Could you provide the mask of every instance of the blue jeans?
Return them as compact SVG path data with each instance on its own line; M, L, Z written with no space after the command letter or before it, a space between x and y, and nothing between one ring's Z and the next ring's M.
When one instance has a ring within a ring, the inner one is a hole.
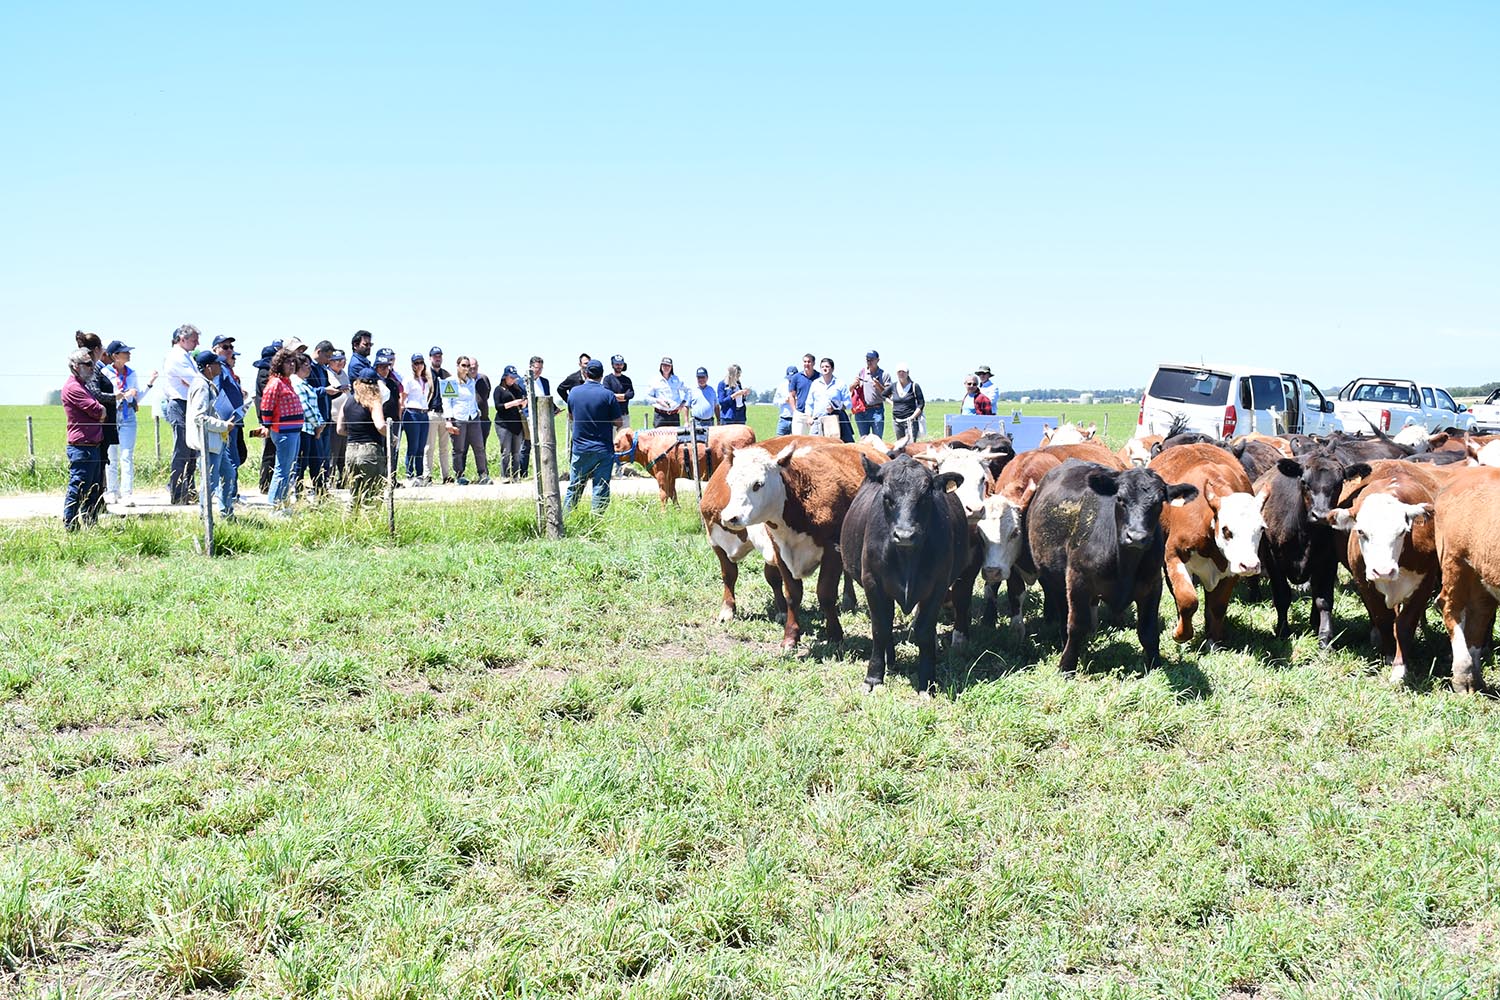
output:
M219 453L210 455L210 473L211 483L216 483L219 499L221 516L232 516L234 502L237 496L238 456L235 444L231 439ZM216 471L211 465L216 460L218 464ZM207 488L212 491L213 486Z
M569 484L564 501L564 512L571 510L576 504L582 492L584 484L589 479L593 479L592 508L595 513L602 513L608 505L610 497L610 475L614 455L609 451L575 453L572 458Z
M792 433L792 418L789 416L781 416L778 421L777 436L784 436Z
M65 446L69 466L69 479L65 494L63 517L65 527L71 530L75 529L80 518L86 523L91 523L93 519L88 513L91 508L96 491L102 494L104 487L104 466L101 445L69 445Z
M425 466L426 451L430 429L430 419L427 411L407 409L403 412L402 429L406 442L407 451L405 463L407 477L422 477L426 475Z
M275 463L268 498L273 507L282 505L289 500L300 446L301 432L297 431L270 431L270 439L274 445Z
M883 438L884 424L884 407L869 409L861 413L854 413L854 420L860 438L870 433Z

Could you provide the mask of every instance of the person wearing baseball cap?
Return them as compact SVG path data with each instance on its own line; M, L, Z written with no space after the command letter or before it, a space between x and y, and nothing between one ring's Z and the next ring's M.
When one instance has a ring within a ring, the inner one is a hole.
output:
M118 404L116 414L117 443L106 449L106 503L118 502L128 507L134 506L133 494L134 466L133 456L138 428L138 413L140 397L155 382L155 371L143 389L136 370L128 366L134 348L119 340L113 340L106 347L104 352L108 363L103 372L111 381Z
M221 517L233 517L233 497L223 479L223 453L234 446L230 436L234 426L232 421L218 415L216 403L223 358L214 350L199 350L192 357L199 375L189 389L186 406L190 448L202 457L205 470L205 477L200 496L205 509L212 505L215 494L219 496Z
M695 372L695 384L688 389L688 407L694 425L711 425L716 423L720 411L715 388L709 384L709 374L707 368L699 366Z
M428 352L428 370L430 378L430 392L427 408L429 427L424 465L425 477L430 484L434 472L440 472L442 484L451 484L455 482L453 474L453 438L447 431L444 392L445 386L452 388L453 373L444 367L444 352L441 346L433 345Z
M891 393L891 379L880 366L878 352L872 349L865 354L865 365L850 388L851 401L858 405L853 406L854 420L858 436L872 435L882 438L884 432L885 400Z
M526 390L515 365L506 365L492 395L496 433L500 448L500 471L504 482L514 482L523 476L522 458L525 434L523 413L527 405Z
M571 391L568 404L574 420L571 447L570 480L564 500L564 512L571 510L577 503L587 482L592 482L592 508L595 514L602 514L610 501L610 479L614 456L614 434L620 423L620 404L612 393L600 383L605 368L601 362L592 358L583 368L584 381Z
M891 405L895 436L898 440L905 439L908 443L920 440L925 434L924 418L925 400L921 386L911 379L908 364L901 362L896 367L896 378L892 386Z
M798 368L792 364L785 368L783 385L779 395L779 403L777 436L784 436L792 433L796 394L793 382L798 373Z
M681 426L681 411L687 406L688 398L687 390L680 378L675 374L673 362L670 357L663 357L659 365L659 373L648 388L644 397L654 410L654 427Z
M616 354L611 357L612 371L604 376L602 383L605 387L615 394L617 402L621 403L623 427L630 427L628 407L635 394L632 380L626 373L627 367L624 355Z

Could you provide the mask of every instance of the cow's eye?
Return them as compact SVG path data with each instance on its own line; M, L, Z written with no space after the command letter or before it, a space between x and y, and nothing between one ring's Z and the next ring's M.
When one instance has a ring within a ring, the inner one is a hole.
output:
M1229 540L1233 538L1232 530L1227 527L1220 528L1224 539Z
M751 489L752 492L758 491L762 488L763 482L756 482L752 484Z
M1368 541L1368 533L1363 530L1357 531L1358 536L1361 541Z

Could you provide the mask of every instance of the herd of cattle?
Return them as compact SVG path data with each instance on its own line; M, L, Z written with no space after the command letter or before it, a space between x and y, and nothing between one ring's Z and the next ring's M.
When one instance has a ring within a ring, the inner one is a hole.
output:
M715 428L697 454L706 481L699 509L724 582L720 621L733 618L739 562L759 555L789 647L800 640L803 581L817 571L817 599L830 641L841 641L840 580L845 610L853 607L852 578L865 592L873 631L866 685L880 685L894 657L894 607L910 615L918 659L914 683L923 693L935 687L936 624L943 607L952 606L954 645L966 642L975 581L984 578L984 620L993 626L1003 584L1011 627L1022 632L1025 589L1039 582L1045 620L1064 635L1060 668L1075 671L1101 604L1115 617L1135 603L1137 633L1148 669L1158 661L1161 588L1169 586L1179 613L1173 635L1182 644L1192 639L1201 585L1207 640L1226 641L1226 611L1240 579L1268 578L1281 638L1290 634L1289 611L1296 588L1312 598L1311 623L1324 646L1334 640L1333 597L1339 565L1346 567L1369 613L1372 642L1392 664L1392 682L1404 681L1417 627L1436 596L1452 643L1454 691L1483 690L1481 660L1491 642L1500 583L1500 439L1418 434L1359 436L1249 435L1229 443L1193 433L1135 438L1116 453L1081 427L1063 426L1036 450L1017 454L1004 434L971 432L933 441L887 445L872 438L852 444L794 434L758 443L746 426ZM625 431L617 449L657 475L664 503L675 498L675 478L686 470L676 435Z

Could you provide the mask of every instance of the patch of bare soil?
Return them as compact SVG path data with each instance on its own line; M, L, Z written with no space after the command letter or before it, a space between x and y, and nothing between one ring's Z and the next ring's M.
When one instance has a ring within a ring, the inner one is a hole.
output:
M161 982L111 951L77 950L62 956L57 961L43 965L23 965L8 983L6 975L0 972L0 996L10 996L7 989L15 989L17 996L49 996L86 997L90 1000L163 1000L178 995Z
M1435 942L1447 952L1463 956L1476 955L1493 949L1500 944L1500 918L1492 916L1482 921L1466 922L1457 925L1434 928L1430 933Z

